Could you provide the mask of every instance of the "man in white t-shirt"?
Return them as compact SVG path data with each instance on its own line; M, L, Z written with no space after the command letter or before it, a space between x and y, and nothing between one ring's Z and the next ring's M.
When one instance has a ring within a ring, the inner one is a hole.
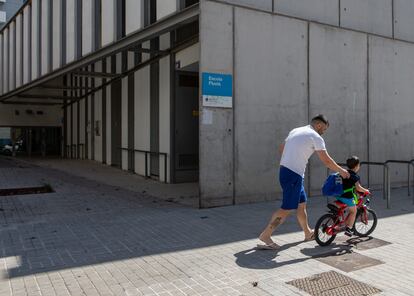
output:
M284 143L280 145L280 152L282 156L280 164L280 170L279 179L283 192L283 199L281 208L273 214L269 223L258 238L265 244L259 244L257 248L266 249L278 249L280 246L275 243L271 238L272 233L279 225L283 223L292 210L297 210L297 218L299 223L305 234L305 241L309 241L314 239L314 231L309 227L306 209L307 196L303 184L306 166L311 155L316 151L321 161L330 169L339 173L344 178L349 178L348 171L339 166L329 155L325 147L325 143L321 135L326 131L329 126L329 122L325 116L320 114L313 118L310 125L305 126L293 129L289 134Z

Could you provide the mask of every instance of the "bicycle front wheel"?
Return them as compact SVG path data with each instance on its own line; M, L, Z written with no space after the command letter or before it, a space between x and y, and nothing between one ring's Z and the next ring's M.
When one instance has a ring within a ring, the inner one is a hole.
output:
M332 243L336 236L336 234L329 234L327 231L328 229L333 227L335 223L336 219L336 216L330 213L328 213L319 218L319 219L316 224L315 229L315 239L317 243L321 246L327 246Z
M366 211L362 210L357 212L357 213L354 226L354 233L360 237L364 237L370 235L375 229L377 225L377 216L374 210L370 209L366 209Z

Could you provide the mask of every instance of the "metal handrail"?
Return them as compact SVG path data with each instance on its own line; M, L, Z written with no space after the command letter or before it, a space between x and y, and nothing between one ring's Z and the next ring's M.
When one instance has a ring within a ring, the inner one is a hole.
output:
M412 161L393 160L387 160L385 163L386 167L388 168L387 171L386 183L387 193L387 208L389 208L389 205L391 197L391 179L389 173L389 168L388 164L390 163L403 164L408 164L408 196L410 196L410 167L412 163Z
M122 147L119 149L127 151L130 153L134 153L136 152L141 153L145 153L145 178L149 178L150 176L150 174L148 172L148 155L154 155L163 156L164 158L164 183L167 183L167 162L168 154L164 152L159 152L144 150L137 149L125 148Z
M125 148L121 147L121 151L127 151L128 153L129 163L128 167L128 171L133 172L134 174L134 170L129 169L133 167L132 165L133 161L133 157L129 157L134 155L134 149L129 148Z
M414 190L414 160L413 158L410 162L410 168L412 165L413 169L413 192ZM414 194L413 196L413 205L414 203ZM410 187L410 184L408 184L408 187Z
M373 162L363 161L362 160L361 165L368 165L368 166L372 165L377 166L383 166L383 199L386 199L386 192L387 194L385 183L386 185L386 177L388 173L388 168L386 164L381 162ZM367 185L369 189L370 186L370 178L368 178L368 180Z

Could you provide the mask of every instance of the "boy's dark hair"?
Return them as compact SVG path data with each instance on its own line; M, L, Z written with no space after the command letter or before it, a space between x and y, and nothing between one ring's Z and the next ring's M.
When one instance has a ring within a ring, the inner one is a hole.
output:
M348 158L346 162L346 163L348 167L348 168L352 170L353 169L359 164L360 164L360 161L358 157L357 156L353 156L349 158Z
M326 116L322 114L320 114L316 115L313 119L312 117L311 123L314 123L312 124L319 122L321 122L329 126L329 122Z

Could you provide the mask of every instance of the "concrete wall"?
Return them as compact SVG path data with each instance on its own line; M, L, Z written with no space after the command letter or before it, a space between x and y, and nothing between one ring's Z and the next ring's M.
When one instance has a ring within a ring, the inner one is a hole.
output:
M2 76L3 84L3 93L5 93L9 91L9 41L9 31L8 29L4 29L3 34L3 68L1 72Z
M276 148L287 134L290 126L295 126L307 121L307 23L281 17L275 17L270 14L236 8L235 13L235 89L234 117L235 149L235 194L236 202L251 201L259 196L267 199L274 198L277 187L275 184L278 177L276 164L279 160ZM259 44L266 44L266 46L256 46Z
M272 0L263 0L259 1L255 0L219 0L220 2L245 6L267 11L273 11L277 13L309 20L356 30L395 38L410 41L414 41L414 34L412 29L414 22L412 16L414 13L414 2L410 0Z
M323 23L334 25L339 25L339 0L274 0L274 10L279 13L297 17L312 20Z
M102 0L102 17L101 21L102 25L101 37L102 41L102 46L104 46L111 43L115 40L115 1L113 0Z
M15 61L16 53L16 44L15 31L16 29L15 22L12 22L9 27L10 28L9 33L9 69L8 73L9 77L9 90L11 90L15 88L16 84L16 59Z
M234 4L246 6L254 8L268 11L272 11L272 1L274 0L224 0L222 1L230 4Z
M164 17L177 11L178 9L177 2L178 4L177 0L156 0L157 2L157 20L158 20Z
M344 27L382 35L392 37L392 0L341 0L341 25Z
M202 116L200 123L200 185L202 206L213 206L219 204L231 204L233 196L236 203L262 200L279 197L277 174L279 159L277 148L292 128L307 124L311 116L320 113L326 114L331 122L330 128L324 136L329 153L339 162L344 162L349 155L357 155L363 160L381 162L390 159L411 160L414 156L413 139L414 121L412 113L414 109L412 97L414 90L410 78L414 72L414 44L407 43L331 26L313 23L244 8L234 8L234 21L232 6L206 1L202 5L200 40L201 46L201 72L234 73L234 109L202 108L202 113L213 112L212 124L204 124ZM326 176L326 169L314 155L309 164L305 183L312 194L320 194L320 188ZM405 184L407 175L407 165L392 165L391 173L394 184ZM372 167L369 172L371 186L382 185L382 168ZM368 170L365 166L361 172L363 185L368 183ZM234 192L227 186L234 182ZM233 56L232 39L235 43Z
M159 125L160 129L159 136L159 148L160 152L168 153L167 162L167 183L170 179L169 169L171 160L170 155L170 122L171 118L170 114L171 106L170 102L171 94L171 88L170 61L171 57L168 56L160 60L159 65L160 69L159 84ZM165 181L165 174L164 157L160 155L160 161L159 159L160 167L159 171L160 173L160 179Z
M122 148L128 148L128 77L126 77L122 79L122 93L119 99L121 99L122 100L121 105L121 111L122 121L121 119L122 131L121 142ZM129 155L128 151L124 150L122 150L122 161L121 168L124 170L128 170L128 159Z
M49 72L50 60L50 54L51 56L49 41L49 32L51 29L49 22L50 13L49 13L51 8L49 5L49 1L42 0L41 5L41 75L45 75Z
M135 73L135 98L134 102L135 112L134 125L135 123L134 134L134 145L136 150L150 150L150 67L148 66L143 68ZM145 154L136 152L135 157L135 172L140 175L145 175Z
M125 0L126 10L125 20L126 24L126 33L127 35L143 27L144 21L144 17L143 0Z
M62 4L62 0L55 0L53 3L53 12L52 41L53 45L52 48L53 54L52 69L54 70L60 67L62 63L61 58L61 50L62 50L61 46L62 36L61 32L62 22L62 10L61 8Z
M414 68L414 45L385 39L376 37L370 37L370 46L369 53L370 57L369 70L370 74L369 85L369 103L370 119L369 123L370 133L370 156L372 160L384 161L388 159L394 159L409 160L414 158L414 147L413 143L414 135L414 119L413 115L414 105L413 95L414 91L414 85L411 79ZM393 182L406 182L407 169L407 165L392 165L391 174ZM378 173L377 179L382 173Z
M22 80L23 76L22 69L22 64L23 36L22 32L23 20L23 16L19 14L16 18L16 70L15 68L16 74L16 87L18 87L22 85Z
M180 63L181 68L182 68L200 61L200 43L197 43L176 53L175 60Z
M23 51L23 84L27 84L30 80L31 74L31 69L30 65L31 61L31 47L32 45L30 36L31 32L30 11L30 7L28 6L24 8L23 13L23 44L24 42Z
M33 80L39 77L39 66L40 68L39 59L39 54L40 56L39 47L39 43L40 41L38 37L39 35L39 4L40 6L39 0L32 0L31 9L31 79Z
M94 6L93 4L94 0L83 0L82 3L82 55L85 55L91 52L92 50L94 39L94 17L93 19L94 14L93 10Z
M394 37L400 39L405 40L414 41L414 29L413 31L414 23L414 17L413 19L414 11L414 1L408 0L394 0Z
M75 3L76 0L66 0L66 63L69 63L75 60L75 51L76 41L75 43L76 37L76 33L75 35L76 30Z
M367 91L367 35L336 28L311 24L309 37L310 101L309 111L310 115L321 113L326 114L331 122L330 128L324 136L329 154L339 162L345 162L347 156L356 155L363 160L368 160ZM315 156L311 162L310 171L312 190L319 191L321 182L326 175L326 169L319 159ZM366 177L361 179L366 182Z
M204 108L200 100L200 110L202 115L200 119L200 156L199 154L201 206L209 206L231 204L233 197L233 124L233 109L220 109ZM205 1L201 1L200 32L200 45L201 49L200 64L200 72L207 72L233 74L233 11L231 6ZM212 124L203 124L203 116L209 112L211 112L212 120Z

